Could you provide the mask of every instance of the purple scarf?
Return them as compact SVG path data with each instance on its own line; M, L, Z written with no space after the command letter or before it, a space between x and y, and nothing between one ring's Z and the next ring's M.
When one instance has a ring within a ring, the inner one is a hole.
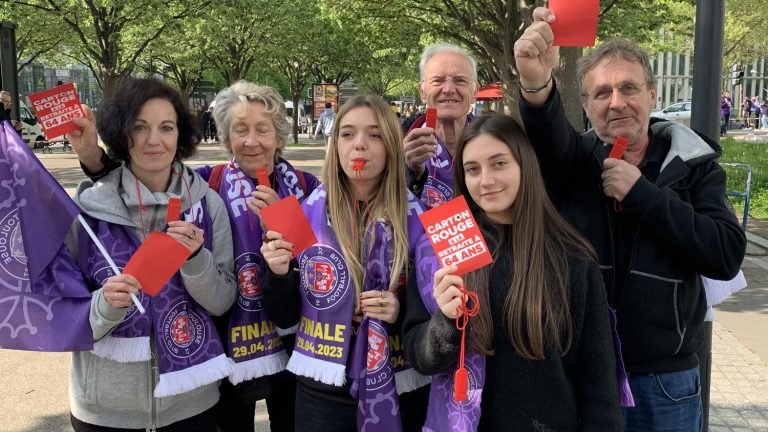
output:
M319 241L298 256L300 275L302 307L295 348L288 365L290 371L330 385L343 386L348 374L352 381L351 394L359 403L358 430L373 431L396 431L401 429L397 398L397 394L424 386L430 379L417 373L406 364L399 346L399 335L391 335L389 325L379 320L364 317L360 325L358 335L350 358L350 341L353 335L352 320L355 294L349 271L326 214L326 192L324 186L319 186L302 205ZM366 245L373 245L365 261L366 273L363 290L389 289L392 254L391 229L387 223L379 221L374 224L373 232L366 235ZM408 217L409 237L413 227L421 227L415 212ZM413 195L409 194L409 206L421 207Z
M465 355L465 367L468 373L467 401L456 403L453 398L454 374L458 366L458 362L446 370L433 375L426 421L423 431L476 431L479 423L481 411L481 400L485 377L485 356L468 351ZM434 274L440 267L438 260L434 258L417 261L417 280L422 301L430 314L441 313L434 297L432 284ZM426 240L419 246L422 256L428 256L430 251L434 255L431 244Z
M425 169L428 174L420 199L423 205L429 209L436 207L454 197L453 190L453 159L444 143L439 137L435 136L437 143L437 151L435 155L425 163ZM426 122L426 115L416 120L411 129L419 127L423 127ZM467 116L467 124L475 119L471 114Z
M118 362L150 361L153 354L150 345L152 331L155 336L155 352L159 374L159 382L154 392L154 397L165 397L187 392L225 377L231 372L231 362L224 354L222 345L206 310L189 296L177 271L156 297L152 298L142 293L140 299L148 313L139 315L135 306L131 306L122 322L105 337L94 343L94 354ZM91 225L119 268L123 268L140 244L131 228L102 221L96 220ZM79 263L91 286L100 287L113 273L110 267L83 229L79 232ZM206 232L212 232L212 224L204 198L183 214L183 220L192 222ZM206 237L206 248L211 249L211 239Z
M255 182L241 170L234 158L223 170L221 185L218 191L227 208L232 229L235 261L235 270L238 277L238 291L236 301L230 312L227 335L228 356L234 360L235 365L229 379L234 384L251 379L275 374L285 369L288 359L280 335L292 333L288 330L284 331L274 326L265 313L262 303L262 288L266 282L267 266L260 252L263 234L259 218L247 207L246 202L256 188ZM267 185L274 189L281 198L294 194L300 200L304 198L305 192L300 186L294 168L286 161L280 160L274 170L275 185Z

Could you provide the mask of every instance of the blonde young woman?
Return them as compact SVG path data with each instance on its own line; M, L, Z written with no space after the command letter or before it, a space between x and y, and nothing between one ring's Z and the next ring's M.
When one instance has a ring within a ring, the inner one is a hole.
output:
M408 367L399 348L399 324L405 275L414 268L411 260L419 260L422 252L429 254L429 245L417 216L421 208L416 198L407 192L401 132L397 119L385 101L375 96L357 96L345 104L337 116L324 168L324 182L302 205L319 241L292 259L293 246L278 232L268 231L261 251L271 270L264 292L267 315L280 327L298 326L295 348L287 368L297 375L296 429L304 431L420 430L425 413L425 390L405 393L425 385L427 381ZM398 403L398 392L411 399L408 403Z

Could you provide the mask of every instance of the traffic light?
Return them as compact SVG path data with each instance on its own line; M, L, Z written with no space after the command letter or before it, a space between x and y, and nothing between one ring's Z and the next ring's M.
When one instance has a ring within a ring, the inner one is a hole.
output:
M731 81L731 85L732 83L734 87L742 83L741 82L741 81L744 77L744 71L742 70L736 70L734 71L733 72L733 78Z

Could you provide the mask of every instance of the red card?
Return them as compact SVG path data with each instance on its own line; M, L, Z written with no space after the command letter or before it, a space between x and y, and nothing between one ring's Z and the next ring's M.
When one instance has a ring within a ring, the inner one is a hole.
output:
M143 291L154 298L160 290L180 268L191 254L191 251L168 234L156 231L151 233L136 251L126 265L123 273L132 275L141 283Z
M179 220L180 215L181 211L181 202L180 198L172 197L168 199L167 214L167 223Z
M596 37L598 15L599 13L599 0L550 0L548 8L556 15L556 21L551 26L554 36L553 46L594 46Z
M317 239L306 216L300 206L297 199L293 194L289 196L260 210L261 219L269 230L278 232L282 234L285 240L295 245L292 253L294 257L313 244L317 243Z
M621 159L625 150L627 146L628 142L627 138L618 135L608 157L616 159Z
M426 121L425 126L428 128L432 128L432 129L436 128L437 116L437 109L435 108L427 108L426 113Z
M33 94L28 96L48 140L67 134L79 129L71 120L74 117L85 117L73 83L67 83L59 86Z
M268 174L266 168L261 167L263 168L257 168L256 173L258 185L264 185L268 187L271 187L271 183L270 183Z
M492 257L484 240L482 234L473 217L463 196L459 196L449 201L424 213L419 216L437 256L443 267L454 264L458 265L457 275L461 275L493 262Z

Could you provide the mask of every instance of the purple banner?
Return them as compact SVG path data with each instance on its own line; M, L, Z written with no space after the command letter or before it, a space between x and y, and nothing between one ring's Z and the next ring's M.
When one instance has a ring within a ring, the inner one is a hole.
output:
M42 351L72 351L92 349L92 333L88 319L91 299L90 292L78 268L64 243L66 237L79 209L28 148L8 122L0 122L0 222L0 348Z

